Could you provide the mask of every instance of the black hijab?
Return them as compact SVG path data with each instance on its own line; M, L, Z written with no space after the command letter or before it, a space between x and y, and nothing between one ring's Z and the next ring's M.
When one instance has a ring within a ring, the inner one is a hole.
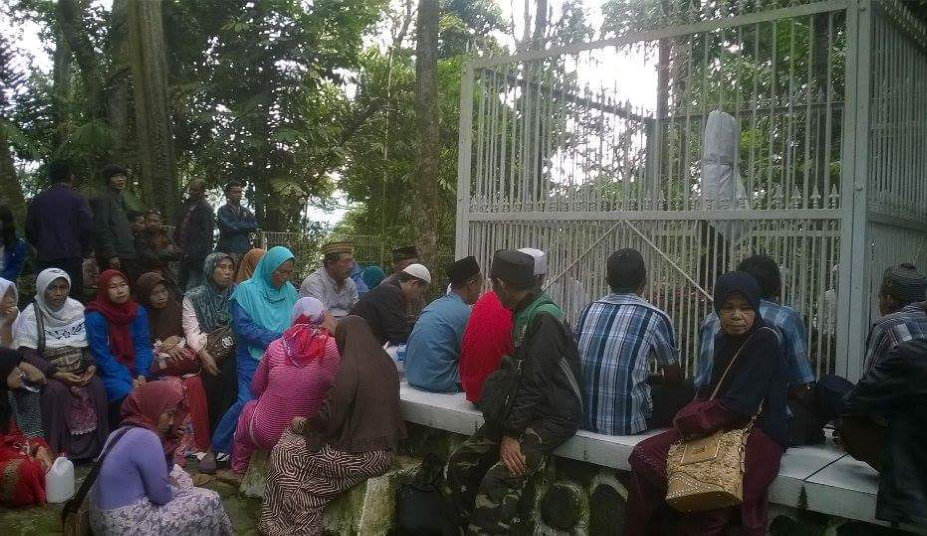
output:
M9 400L9 388L7 384L7 378L11 373L21 362L21 356L19 352L8 348L0 348L0 434L5 434L9 432L9 426L12 415L12 410Z

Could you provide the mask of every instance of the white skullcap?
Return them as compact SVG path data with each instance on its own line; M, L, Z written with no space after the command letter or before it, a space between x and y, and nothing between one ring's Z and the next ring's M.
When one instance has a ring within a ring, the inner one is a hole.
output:
M517 251L530 255L534 258L534 275L546 275L548 272L546 254L541 250L533 248L521 248Z
M429 270L422 264L415 263L408 266L401 271L422 280L431 285L431 276Z

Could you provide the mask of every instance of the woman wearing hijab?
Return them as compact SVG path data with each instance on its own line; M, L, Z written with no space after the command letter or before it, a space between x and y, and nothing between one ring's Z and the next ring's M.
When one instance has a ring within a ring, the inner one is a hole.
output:
M242 258L240 263L234 280L235 284L239 284L251 278L254 273L257 266L260 261L267 252L266 250L259 248L253 248L246 253Z
M219 495L214 491L194 487L189 475L170 461L182 433L180 427L186 412L183 389L179 380L172 378L142 385L127 396L122 408L122 428L112 433L107 443L116 441L102 464L98 478L90 492L90 521L94 534L120 536L130 534L178 534L216 535L235 534Z
M230 310L236 342L236 356L238 395L235 404L224 414L213 435L213 451L220 453L230 453L234 432L243 407L252 398L250 386L259 362L270 343L279 338L290 325L290 313L298 298L298 292L291 282L295 261L291 251L281 245L270 249L258 263L251 278L236 287L230 298Z
M53 451L64 453L70 458L79 460L92 459L98 454L108 433L106 392L102 380L95 375L96 365L88 347L83 304L69 297L71 285L70 276L60 268L48 268L37 275L35 299L20 314L14 326L14 346L19 349L25 360L43 373L48 380L41 392L41 415L45 437Z
M175 298L169 287L170 282L158 272L148 272L139 277L135 289L136 296L147 312L149 325L149 331L154 357L150 371L153 377L176 377L181 379L184 387L186 405L190 413L190 421L184 424L185 430L192 431L187 440L178 453L181 457L189 452L206 452L210 447L209 419L204 389L199 374L201 364L195 353L187 347L181 320L181 306Z
M407 435L400 411L399 377L394 363L373 335L366 321L362 317L348 316L341 320L336 328L335 337L341 360L332 388L320 410L305 419L295 418L272 451L267 471L267 482L258 530L265 535L321 534L324 507L339 494L357 484L386 472L390 466L397 443Z
M253 399L244 406L235 434L231 466L233 471L240 474L245 472L254 449L271 450L294 417L315 414L327 395L340 361L338 349L334 338L323 324L326 320L333 322L321 301L311 297L305 297L298 300L291 314L292 326L284 332L283 336L270 344L259 365L251 384Z
M372 290L382 282L386 277L386 275L382 268L377 265L372 265L363 269L361 273L361 278L369 290Z
M101 273L97 295L88 305L85 311L85 324L89 346L107 393L110 428L114 428L120 421L120 408L123 400L133 390L146 382L150 372L153 356L149 332L147 313L130 296L128 280L124 274L118 270L108 269Z
M11 281L0 277L0 348L11 348L13 343L12 327L20 312L18 308L18 291L16 285Z
M741 534L765 535L767 507L767 489L778 473L780 460L789 440L786 414L787 382L787 365L776 334L759 316L760 287L753 277L743 272L732 272L719 277L714 290L714 306L723 327L715 340L713 375L709 384L698 391L695 399L676 414L673 429L642 441L633 450L629 460L632 470L625 534L650 534L661 523L657 519L661 513L670 513L665 501L667 486L667 457L670 446L679 440L703 437L715 432L744 426L756 415L756 420L747 440L743 481L743 501L740 506L679 515L674 534L723 533L724 527L736 517L740 519ZM712 394L720 384L718 395L712 400ZM730 372L721 380L729 364Z
M25 375L21 387L11 391L12 413L20 430L28 437L42 437L44 433L41 415L40 389L46 382L46 377L41 371L27 362L18 365ZM18 291L15 284L6 279L0 278L0 348L16 348L14 340L14 326L20 314L18 307Z
M12 420L13 412L10 402L9 392L21 389L23 372L20 366L20 353L3 347L0 351L0 473L3 477L0 487L0 505L10 507L39 506L45 504L45 474L52 462L52 455L48 446L43 440L26 437L16 427Z
M209 415L210 432L214 431L219 419L235 401L237 393L235 358L233 351L223 359L210 354L207 347L209 334L229 327L231 322L229 310L229 302L234 286L233 282L234 266L232 257L224 253L218 252L209 255L204 262L204 273L206 283L187 292L182 301L182 325L187 344L196 353L203 365L201 376L206 393Z

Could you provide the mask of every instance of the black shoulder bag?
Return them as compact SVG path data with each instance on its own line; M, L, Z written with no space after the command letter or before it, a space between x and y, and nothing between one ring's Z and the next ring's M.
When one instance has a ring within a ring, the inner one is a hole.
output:
M412 481L400 486L398 490L398 514L399 534L410 536L441 536L450 517L445 515L445 502L440 488L444 463L440 458L433 453L429 453L424 459L418 471Z
M87 536L92 534L89 519L89 506L85 499L95 481L98 477L103 461L115 445L132 426L127 426L120 429L95 461L87 477L85 478L75 496L68 500L65 504L62 511L62 523L65 536Z

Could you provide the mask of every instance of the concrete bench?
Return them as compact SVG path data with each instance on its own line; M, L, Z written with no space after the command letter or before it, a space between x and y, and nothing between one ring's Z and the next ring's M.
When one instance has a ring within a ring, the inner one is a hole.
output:
M779 475L770 487L770 501L774 504L813 511L828 515L872 523L885 524L874 519L878 481L878 474L867 465L857 461L834 446L829 437L825 445L790 448L782 458ZM441 394L422 391L403 383L401 390L402 412L407 421L429 427L462 434L470 435L484 422L481 413L465 399L465 394ZM659 431L635 436L609 436L581 431L554 452L558 456L624 471L629 471L628 457L636 444Z

